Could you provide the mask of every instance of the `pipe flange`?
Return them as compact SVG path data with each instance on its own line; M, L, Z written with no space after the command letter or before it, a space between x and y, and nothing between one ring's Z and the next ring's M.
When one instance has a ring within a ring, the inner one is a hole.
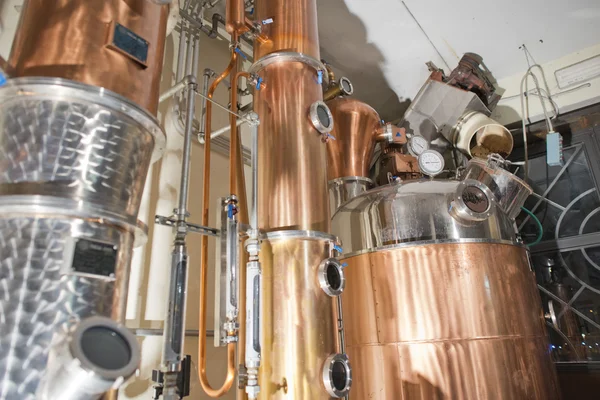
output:
M336 258L329 258L322 261L317 270L319 284L324 292L329 296L334 297L341 295L345 287L345 276L342 264Z
M324 385L329 395L335 398L343 398L349 393L352 382L352 373L350 364L348 358L345 354L334 354L327 358L324 364L322 375Z
M334 123L332 114L328 106L322 101L317 101L310 106L309 113L309 117L312 124L317 131L322 134L325 135L329 133L333 130Z
M251 74L256 74L268 66L274 64L286 62L299 62L307 65L315 69L316 72L322 71L322 78L325 84L329 84L329 79L327 74L325 65L317 59L305 54L297 52L275 52L266 55L257 61L249 68L248 72Z

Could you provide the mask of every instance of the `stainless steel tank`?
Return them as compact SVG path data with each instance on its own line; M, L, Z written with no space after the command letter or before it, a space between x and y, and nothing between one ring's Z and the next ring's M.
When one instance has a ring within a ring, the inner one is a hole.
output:
M343 296L343 308L346 350L353 367L352 399L400 399L552 399L560 398L555 373L550 357L542 309L527 251L515 236L512 220L498 203L493 192L478 179L466 179L462 181L423 180L384 186L362 194L341 206L332 219L332 232L340 237L343 244L346 284Z
M52 342L59 332L65 332L86 317L99 314L124 323L130 260L134 243L145 240L145 226L136 220L147 171L151 162L160 156L164 147L165 136L154 117L127 99L102 88L55 78L16 78L0 88L0 400L46 398L36 391L47 369L48 357Z

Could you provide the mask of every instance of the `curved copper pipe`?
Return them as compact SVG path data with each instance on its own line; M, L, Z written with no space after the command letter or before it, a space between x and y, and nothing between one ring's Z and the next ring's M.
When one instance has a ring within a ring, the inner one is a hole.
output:
M217 389L213 389L208 380L206 374L206 340L207 272L208 250L208 236L201 236L201 262L200 267L201 271L200 284L199 338L198 349L198 374L201 385L207 395L214 398L222 396L228 392L232 386L235 378L235 343L229 343L227 346L227 374L223 385ZM210 134L205 135L204 153L203 198L202 224L207 226L209 222L210 188L210 174L211 152L210 154L211 141ZM211 100L217 87L229 74L236 64L237 60L237 53L232 49L230 64L215 80L209 89L208 96ZM205 132L212 133L212 102L208 101L206 107L206 115Z

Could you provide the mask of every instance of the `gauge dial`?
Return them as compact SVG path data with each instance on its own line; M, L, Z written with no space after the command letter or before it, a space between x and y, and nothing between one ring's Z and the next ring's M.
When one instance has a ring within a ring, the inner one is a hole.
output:
M424 151L428 150L429 146L428 141L424 137L419 135L415 135L409 140L408 147L409 151L412 155L417 157L421 155Z
M423 173L432 177L441 173L444 169L445 163L443 156L438 152L434 150L424 150L418 158L419 167Z

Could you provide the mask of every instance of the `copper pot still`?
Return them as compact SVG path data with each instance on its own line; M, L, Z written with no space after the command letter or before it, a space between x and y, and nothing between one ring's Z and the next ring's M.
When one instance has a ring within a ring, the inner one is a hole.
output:
M549 351L549 346L540 299L526 249L516 241L512 220L492 190L476 178L460 181L428 180L388 185L371 190L341 205L332 221L332 231L343 241L347 285L342 297L346 351L353 367L353 384L351 395L353 399L403 400L456 399L560 399L556 375Z
M17 32L8 62L11 75L19 77L52 77L63 78L108 89L127 98L153 114L157 112L160 80L163 61L168 7L159 5L147 0L117 0L99 1L77 0L28 0L24 3Z

